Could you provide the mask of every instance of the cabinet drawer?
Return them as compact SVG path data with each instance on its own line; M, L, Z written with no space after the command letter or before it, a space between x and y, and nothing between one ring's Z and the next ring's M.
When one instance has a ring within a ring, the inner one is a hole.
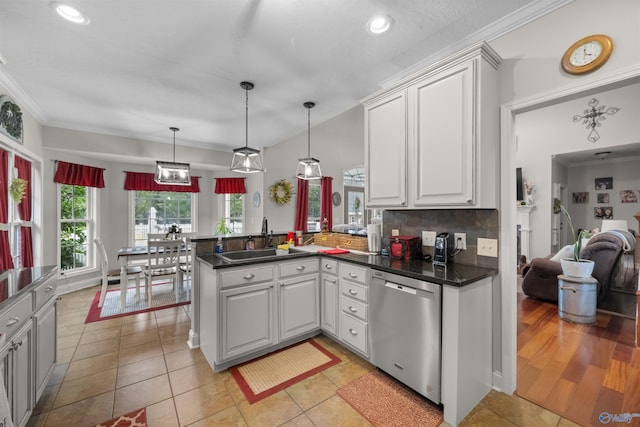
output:
M338 274L338 261L329 259L327 258L321 258L320 260L321 266L321 270L323 273Z
M368 321L368 305L342 295L340 299L340 307L341 311L345 312L364 321Z
M40 308L48 301L55 296L56 292L56 282L53 280L49 280L40 285L33 291L34 301L34 310L38 310Z
M0 334L8 338L13 335L24 322L30 318L33 311L32 302L32 294L30 293L23 298L1 315L0 316Z
M351 281L363 284L365 284L366 280L366 275L367 269L365 268L346 263L341 263L340 268L340 272L341 276Z
M340 280L340 290L342 295L345 295L363 302L366 303L368 302L368 289L366 286L362 285L352 282L344 280Z
M368 324L359 319L357 319L341 311L340 316L340 339L349 344L363 353L368 355L368 341L367 336Z
M221 287L224 288L238 285L242 285L256 283L273 280L273 266L266 266L264 267L258 267L235 269L221 272Z
M318 272L318 259L314 257L315 258L309 259L305 259L283 263L279 264L279 277L286 277L303 274L316 273Z

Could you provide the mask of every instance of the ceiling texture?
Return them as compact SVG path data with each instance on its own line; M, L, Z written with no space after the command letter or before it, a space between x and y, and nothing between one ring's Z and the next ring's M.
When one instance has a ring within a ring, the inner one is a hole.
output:
M305 101L317 102L310 116L314 126L358 105L360 99L418 69L478 41L489 41L557 8L560 2L552 0L141 0L69 0L92 20L89 25L77 25L61 19L47 0L1 0L0 5L0 81L14 98L43 125L167 143L172 143L171 125L181 128L175 143L225 151L245 144L245 93L238 83L244 80L253 82L256 88L249 92L249 146L256 148L268 147L307 130L307 109L302 106ZM392 17L393 25L386 34L373 35L365 31L366 22L379 13Z

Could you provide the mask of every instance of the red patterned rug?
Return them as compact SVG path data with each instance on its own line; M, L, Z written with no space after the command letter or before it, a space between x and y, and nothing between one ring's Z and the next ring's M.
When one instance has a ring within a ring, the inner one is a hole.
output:
M146 413L146 409L142 408L120 416L108 421L99 424L95 427L147 427Z
M229 369L249 403L254 403L334 365L340 363L341 360L311 338L302 342L274 352L240 365L235 366Z
M375 426L396 427L416 426L427 427L439 427L443 420L443 413L437 406L420 395L379 370L374 370L336 391L338 395Z

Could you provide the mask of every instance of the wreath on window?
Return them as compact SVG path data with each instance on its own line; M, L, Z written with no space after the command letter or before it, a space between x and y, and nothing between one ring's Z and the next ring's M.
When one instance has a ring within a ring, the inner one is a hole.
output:
M19 141L22 139L23 124L22 113L20 107L9 99L5 94L0 99L0 126L6 134Z
M291 200L292 194L292 184L288 181L286 179L282 179L274 184L270 187L270 196L273 201L278 205L283 205L287 204Z

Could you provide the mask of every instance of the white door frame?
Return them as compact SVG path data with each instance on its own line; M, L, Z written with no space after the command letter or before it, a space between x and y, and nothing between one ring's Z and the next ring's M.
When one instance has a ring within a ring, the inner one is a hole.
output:
M496 280L500 290L501 320L501 338L500 371L494 372L494 388L512 394L516 388L517 332L516 269L506 267L517 265L516 251L508 248L516 248L517 243L516 228L516 206L513 202L513 195L516 194L515 152L516 145L515 118L519 114L589 95L596 91L604 91L640 82L640 64L603 75L587 77L576 83L506 104L501 105L500 163L502 166L500 208L500 247L508 250L500 250L500 271Z

